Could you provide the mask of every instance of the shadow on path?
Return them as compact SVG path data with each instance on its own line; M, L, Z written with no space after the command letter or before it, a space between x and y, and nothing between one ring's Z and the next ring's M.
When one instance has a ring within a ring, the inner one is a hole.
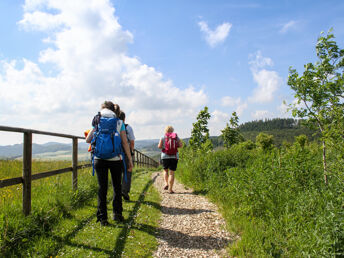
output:
M133 227L134 226L132 226L135 220L138 211L141 205L144 201L145 195L149 188L153 184L157 177L157 175L147 183L141 193L139 198L134 207L129 214L128 218L125 222L124 226L117 238L115 244L115 246L112 252L111 257L120 257L124 249L128 234ZM153 235L156 235L156 228L150 226L146 232ZM140 228L138 228L138 230L143 230Z
M161 208L162 213L172 215L188 215L204 213L210 213L214 212L213 210L201 209L190 209L184 208L168 207L162 206L162 210Z
M160 228L158 230L158 238L168 243L170 246L185 249L213 250L214 249L218 250L222 249L230 243L234 241L226 238L209 236L194 236L168 229ZM157 229L149 225L143 224L138 224L132 228L146 232L150 234L153 231Z

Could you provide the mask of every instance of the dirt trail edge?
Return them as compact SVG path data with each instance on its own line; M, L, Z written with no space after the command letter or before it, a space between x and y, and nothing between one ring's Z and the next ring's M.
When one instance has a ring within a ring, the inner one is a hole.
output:
M208 201L205 197L193 194L192 189L188 189L176 181L174 187L175 194L170 194L165 190L163 190L164 185L163 172L153 173L153 177L157 176L154 185L160 193L162 198L161 207L162 205L162 216L158 231L158 241L159 245L157 250L154 254L154 257L227 257L225 248L230 242L234 241L237 237L227 232L225 228L225 222L217 210L216 206Z

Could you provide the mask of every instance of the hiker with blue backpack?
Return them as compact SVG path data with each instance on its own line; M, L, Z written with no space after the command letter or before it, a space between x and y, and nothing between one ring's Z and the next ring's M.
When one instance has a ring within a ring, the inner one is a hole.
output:
M123 170L125 179L128 173L131 173L133 165L127 140L125 128L123 121L118 118L119 114L119 106L114 104L110 101L105 101L101 106L100 112L93 118L92 125L93 129L89 133L86 138L86 143L91 143L92 149L92 160L93 168L96 172L98 181L98 194L97 217L97 222L100 222L104 226L108 226L107 207L108 170L110 171L113 189L113 199L112 203L113 209L113 220L120 222L124 220L122 213L123 209L122 205L121 186L121 175ZM124 151L128 157L128 161L127 166L124 161Z
M176 171L179 157L178 148L182 147L182 142L174 131L174 128L171 126L167 126L165 129L165 135L161 137L160 142L159 140L158 148L162 149L161 158L163 166L164 172L164 177L166 185L164 186L164 190L168 190L169 193L172 194L174 193L173 189L174 179L174 172Z
M124 112L122 111L120 111L119 118L120 119L124 122L126 131L127 139L130 150L132 161L134 160L134 148L135 142L134 144L135 138L134 133L132 127L128 124L125 123L125 119L126 117ZM127 179L126 181L123 175L122 182L122 195L125 200L128 201L130 200L129 194L131 186L131 173L128 173L127 175ZM125 160L127 164L128 162L128 158L126 155Z

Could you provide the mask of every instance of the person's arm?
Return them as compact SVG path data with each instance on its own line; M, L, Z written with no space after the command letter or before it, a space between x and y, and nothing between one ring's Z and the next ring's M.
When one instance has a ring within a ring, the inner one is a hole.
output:
M92 140L95 129L93 128L88 134L86 138L86 143L91 143L91 139Z
M178 148L181 148L183 146L183 142L179 139L178 140Z
M129 166L128 171L131 172L133 167L132 159L129 147L127 140L127 138L125 130L124 130L120 132L120 136L122 141L122 145L124 149L126 155L129 161Z
M162 147L163 143L162 145L162 139L160 139L158 146L159 149L162 149L163 145Z
M134 140L131 140L130 143L130 148L133 152L134 150Z

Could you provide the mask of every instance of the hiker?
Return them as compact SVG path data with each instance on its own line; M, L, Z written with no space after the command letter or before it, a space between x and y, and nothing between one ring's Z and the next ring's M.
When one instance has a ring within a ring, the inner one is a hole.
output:
M134 159L134 145L135 138L134 133L132 128L129 124L125 124L125 113L122 111L121 110L119 117L123 122L125 126L127 138L127 140L130 150L131 158L133 162ZM131 177L132 173L128 173L127 175L127 179L126 181L123 175L122 182L122 195L125 200L129 201L130 199L129 194L131 186ZM126 155L125 160L128 165L128 158Z
M169 193L172 194L174 193L173 189L174 179L174 173L177 168L178 158L179 160L178 148L182 147L182 142L174 131L174 128L171 126L167 126L165 129L165 135L161 137L160 142L159 140L158 148L162 149L161 158L163 166L164 172L164 177L166 185L164 186L164 190L168 190Z
M92 162L97 175L98 183L98 195L97 218L97 222L100 222L104 226L108 225L107 208L108 169L110 170L113 189L113 200L112 204L113 208L113 220L120 222L124 220L122 213L123 209L122 205L121 188L121 174L123 170L123 158L124 160L123 148L128 157L127 174L131 173L133 167L126 135L124 123L119 119L115 113L115 105L110 101L105 101L101 106L101 110L93 119L92 124L93 128L87 136L86 142L92 144L94 162Z

